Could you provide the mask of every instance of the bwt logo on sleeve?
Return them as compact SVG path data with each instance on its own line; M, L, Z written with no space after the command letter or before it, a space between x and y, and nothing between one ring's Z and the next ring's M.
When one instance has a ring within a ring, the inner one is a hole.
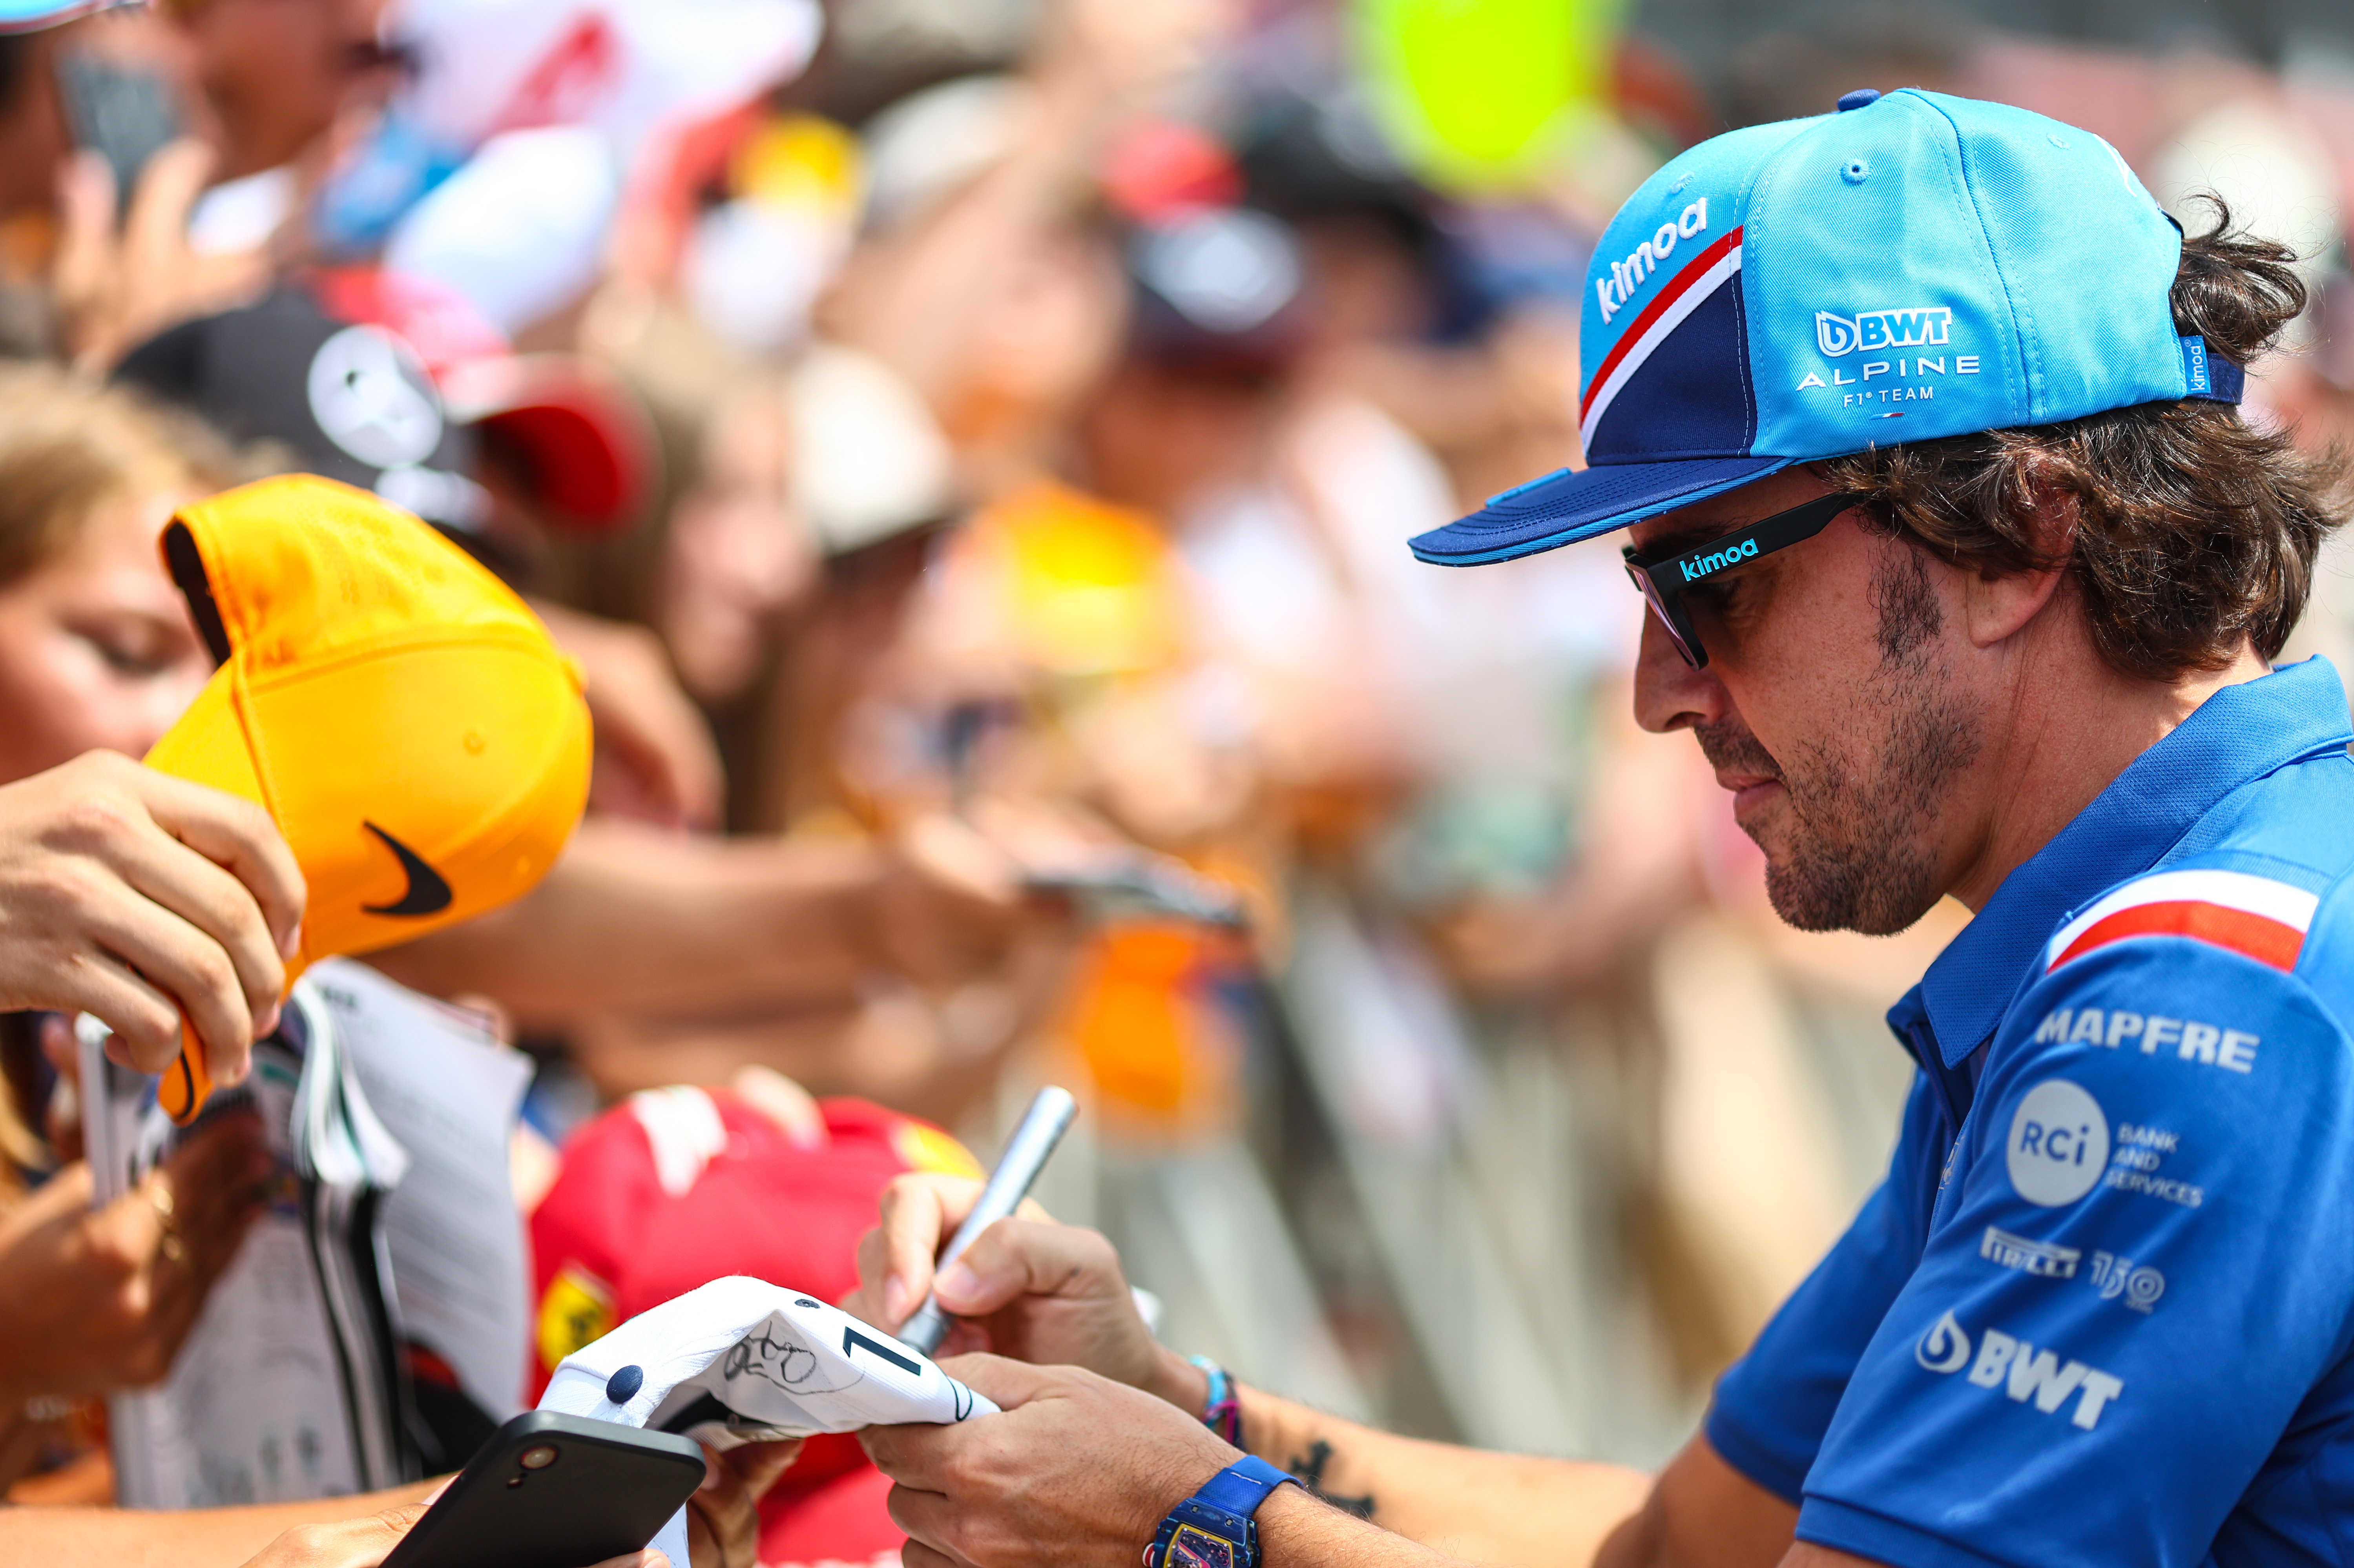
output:
M2077 1202L2098 1183L2109 1159L2110 1133L2104 1111L2091 1094L2069 1080L2053 1078L2036 1085L2024 1096L2012 1119L2005 1151L2008 1174L2018 1195L2039 1206L2054 1207Z
M2076 1398L2070 1423L2084 1430L2094 1430L2107 1404L2121 1395L2126 1385L2117 1377L2073 1360L2062 1362L2056 1351L2042 1349L1991 1327L1983 1330L1974 1356L1969 1336L1949 1309L1915 1342L1915 1362L1929 1372L1948 1375L1968 1366L1967 1383L1980 1388L2001 1389L2013 1403L2029 1404L2044 1414L2057 1414L2073 1394Z
M1945 345L1949 340L1953 313L1949 306L1924 306L1862 313L1852 318L1818 310L1815 319L1819 347L1827 357L1839 358L1854 353L1926 345Z

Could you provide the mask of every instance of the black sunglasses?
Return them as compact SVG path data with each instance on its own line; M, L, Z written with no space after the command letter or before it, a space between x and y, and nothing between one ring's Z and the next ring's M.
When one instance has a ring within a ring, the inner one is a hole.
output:
M1681 599L1686 589L1734 567L1804 541L1821 532L1837 515L1867 499L1861 495L1832 493L1759 520L1697 547L1657 561L1644 561L1632 545L1622 548L1627 572L1662 624L1684 662L1694 669L1705 667L1709 658Z

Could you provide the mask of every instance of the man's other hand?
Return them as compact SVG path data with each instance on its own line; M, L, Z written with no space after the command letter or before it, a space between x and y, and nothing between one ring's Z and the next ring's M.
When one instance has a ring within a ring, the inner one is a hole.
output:
M895 1332L922 1302L928 1290L937 1290L942 1307L958 1318L944 1350L982 1350L1032 1363L1075 1366L1187 1404L1183 1362L1161 1350L1141 1318L1112 1244L1095 1231L1055 1224L1034 1202L1025 1202L1016 1216L997 1222L935 1277L933 1262L943 1241L965 1217L982 1189L979 1181L915 1171L896 1178L882 1193L880 1224L862 1237L858 1253L861 1287L842 1304L844 1311Z
M943 1361L944 1369L1002 1405L1004 1414L950 1425L871 1427L860 1436L869 1456L896 1484L888 1498L892 1520L911 1538L902 1555L905 1568L1130 1568L1167 1511L1240 1456L1194 1420L1161 1400L1076 1367L1034 1368L991 1356L970 1355Z
M90 1012L114 1031L109 1054L145 1073L162 1072L180 1051L184 1014L203 1044L212 1080L231 1085L245 1077L252 1043L276 1028L286 959L297 950L306 888L293 856L265 811L249 801L150 769L117 754L97 751L0 789L0 1009Z

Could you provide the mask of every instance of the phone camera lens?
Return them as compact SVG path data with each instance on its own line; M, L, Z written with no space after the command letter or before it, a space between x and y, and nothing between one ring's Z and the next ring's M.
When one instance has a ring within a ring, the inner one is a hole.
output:
M519 1464L526 1470L543 1469L555 1462L558 1457L558 1449L551 1445L539 1445L525 1450L519 1457Z

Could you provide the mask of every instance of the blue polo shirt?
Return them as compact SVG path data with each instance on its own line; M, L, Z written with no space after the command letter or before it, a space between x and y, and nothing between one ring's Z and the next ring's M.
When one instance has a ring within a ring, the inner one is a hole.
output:
M2337 673L2318 658L2218 693L2146 753L2001 887L1889 1017L1919 1067L1889 1173L1846 1234L1720 1383L1705 1430L1735 1469L1799 1507L1798 1537L1893 1565L2347 1563L2354 1561L2354 930L2353 726Z

